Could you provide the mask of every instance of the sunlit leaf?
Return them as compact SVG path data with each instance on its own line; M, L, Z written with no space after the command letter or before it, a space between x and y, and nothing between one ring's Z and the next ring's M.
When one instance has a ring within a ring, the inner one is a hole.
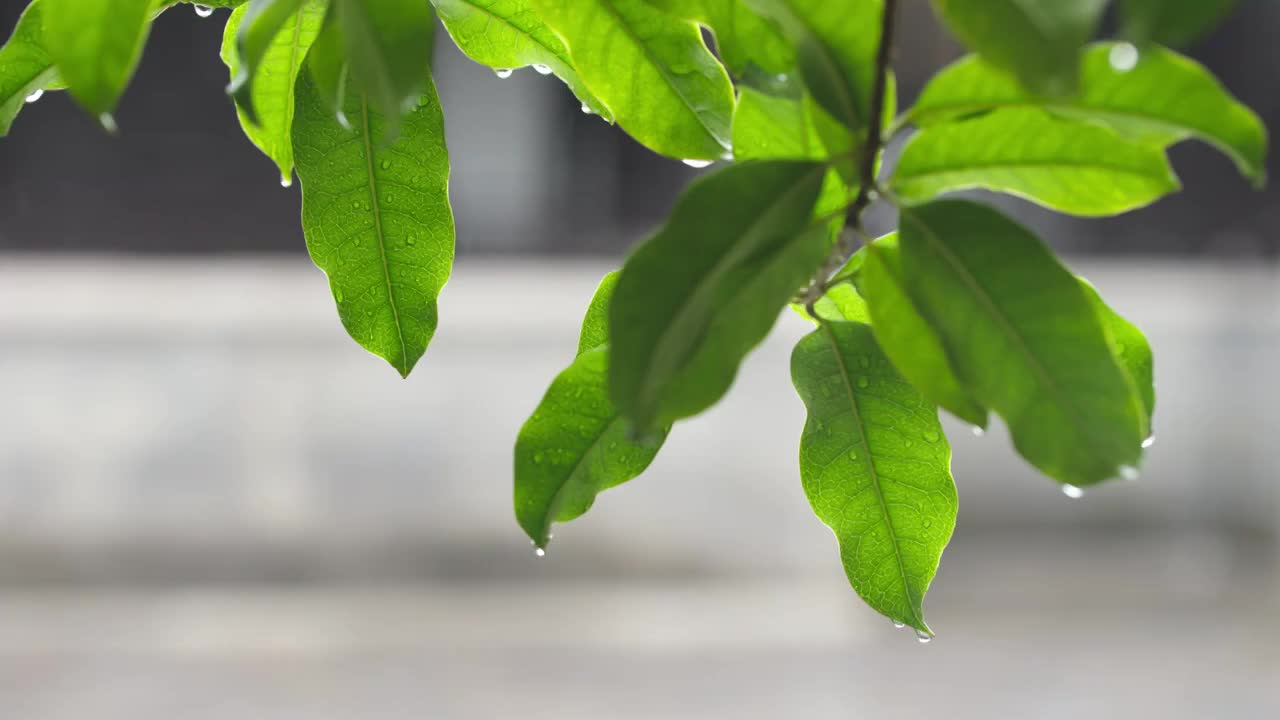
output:
M957 520L957 494L950 470L950 450L933 405L898 374L878 346L870 327L861 323L826 321L800 341L792 353L792 380L808 411L800 447L800 468L804 489L817 516L833 530L839 542L842 562L852 587L873 609L928 636L933 634L923 617L922 603Z
M292 182L293 154L291 135L295 102L294 92L297 78L311 44L319 33L325 10L323 2L286 0L267 7L263 12L273 15L286 6L289 11L278 24L261 13L255 17L251 13L257 5L244 5L232 12L225 28L221 55L231 74L233 84L239 87L234 93L240 125L252 142L278 165L284 185ZM250 47L255 58L252 71L243 65L238 47ZM259 22L247 32L242 30L246 19ZM254 108L254 118L249 115L249 107Z
M715 36L717 51L727 67L737 75L752 66L768 73L786 73L794 63L794 53L774 24L754 13L747 5L747 0L646 0L651 4L675 16L695 21L711 30Z
M152 0L42 0L44 46L71 94L82 107L99 119L106 128L114 130L114 122L110 116L137 66L148 31Z
M423 95L416 110L406 114L398 141L390 147L379 143L388 120L361 94L349 93L344 110L353 127L348 131L334 122L327 104L306 72L299 76L293 134L295 161L303 192L303 227L311 257L327 275L343 324L354 339L368 350L385 359L401 374L406 376L423 353L437 326L437 296L449 276L454 250L454 225L447 192L449 165L440 106L428 75L423 67Z
M43 0L34 0L21 15L10 37L0 49L0 138L6 135L15 117L25 104L28 97L50 88L59 82L58 73L44 47L42 39Z
M1033 234L991 208L965 201L937 201L903 211L900 241L903 280L922 317L937 331L956 375L976 401L1003 416L1018 451L1040 470L1062 482L1078 486L1094 484L1122 473L1138 463L1145 433L1144 411L1134 383L1119 366L1095 306L1080 283Z
M1169 50L1151 47L1132 57L1133 46L1100 43L1089 48L1083 59L1079 96L1047 99L1031 95L1004 74L975 57L966 57L943 70L930 81L908 116L914 124L926 126L1000 108L1039 107L1067 116L1107 124L1129 137L1163 145L1194 137L1210 143L1230 156L1244 174L1258 184L1265 180L1266 130L1258 116L1232 97L1212 74L1193 61Z
M622 270L610 311L610 333L613 358L610 369L611 398L642 434L705 410L726 393L744 356L765 337L789 299L822 264L829 242L826 227L809 224L825 171L822 164L781 161L760 161L736 164L697 180L683 195L665 226L631 255Z
M1047 95L1068 95L1076 89L1080 50L1093 36L1108 0L932 0L937 13L959 39L993 65L1017 77L1026 88Z
M574 68L619 125L635 139L656 152L679 159L716 160L728 152L734 97L727 73L704 44L697 24L679 19L650 6L645 0L534 0L544 19L567 44Z
M1094 304L1111 341L1113 352L1122 368L1128 373L1142 401L1149 432L1149 426L1155 407L1154 369L1154 357L1152 349L1143 332L1135 325L1117 313L1104 302L1095 288L1085 280L1080 279L1086 294Z
M891 189L904 201L917 202L953 191L980 188L1016 195L1061 212L1087 216L1113 215L1147 205L1180 187L1161 146L1125 139L1109 128L1057 118L1035 108L1009 108L969 121L927 127L914 135L904 149L892 176Z
M590 92L573 67L568 51L563 42L540 17L532 0L431 0L446 29L458 47L474 61L499 70L533 66L550 71L565 82L586 107L608 119L612 119L607 110Z
M642 442L632 438L627 425L608 397L607 369L609 354L607 343L608 309L618 273L610 273L601 283L584 318L578 354L574 362L556 378L539 405L521 429L515 448L515 507L518 522L539 549L547 546L553 522L566 522L582 515L590 508L599 493L637 477L655 457L670 428L664 428Z

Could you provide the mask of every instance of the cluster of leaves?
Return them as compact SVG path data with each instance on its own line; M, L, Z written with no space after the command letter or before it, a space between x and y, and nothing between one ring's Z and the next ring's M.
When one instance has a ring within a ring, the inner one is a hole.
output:
M560 78L583 105L657 153L698 165L726 162L688 187L665 224L602 282L586 313L576 358L554 381L515 442L516 517L541 553L553 526L587 512L598 493L635 477L653 460L674 423L702 412L726 394L741 363L789 306L816 327L793 350L792 379L808 411L800 448L800 479L818 517L834 531L851 585L873 608L929 638L921 604L955 524L957 499L939 407L981 430L993 412L1005 421L1016 450L1044 474L1072 489L1137 472L1150 432L1154 399L1151 350L1141 332L1109 308L1092 287L1065 268L1033 233L989 206L942 196L971 188L1011 194L1063 213L1101 217L1140 208L1179 188L1164 150L1185 138L1205 140L1231 157L1245 176L1261 184L1267 140L1263 125L1203 68L1157 42L1183 42L1227 12L1230 0L1124 0L1119 9L1128 41L1093 43L1107 0L932 0L939 19L974 53L941 70L906 111L898 115L892 69L895 0L430 0L204 0L230 9L222 51L237 112L247 135L279 168L284 185L301 178L305 242L316 264L327 273L342 322L355 340L406 376L424 351L437 325L436 299L450 273L454 242L443 119L429 71L436 15L462 52L503 75L525 65ZM63 87L105 126L141 54L151 20L174 3L160 0L33 0L0 55L0 131L6 131L26 99ZM862 214L877 198L899 209L900 232L872 240L862 231ZM894 168L880 167L885 142L910 132Z

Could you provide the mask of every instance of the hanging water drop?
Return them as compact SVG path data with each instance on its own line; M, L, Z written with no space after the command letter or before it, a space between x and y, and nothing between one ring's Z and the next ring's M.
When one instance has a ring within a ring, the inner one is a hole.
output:
M1108 58L1109 63L1114 70L1121 73L1125 73L1134 69L1138 63L1140 55L1138 49L1133 45L1129 43L1119 43L1112 48L1109 53Z
M971 432L973 436L979 438L983 437L986 433L986 431L983 427L975 425L971 427Z
M1154 434L1150 434L1142 441L1141 446L1144 449L1148 449L1154 445L1156 439Z
M688 166L697 169L705 168L712 164L713 161L708 160L690 159L685 159L681 161Z
M589 115L594 114L593 109L592 111L591 107L585 102L581 104L581 113Z
M213 14L214 8L207 6L198 4L194 4L193 9L196 15L201 18L208 18Z
M535 556L540 558L545 557L546 553L545 549L541 547L535 547Z
M114 134L118 131L118 126L112 114L108 113L101 113L98 118L100 124L107 133Z
M901 629L905 628L905 623L900 622L895 620L894 622L893 620L893 626L897 629Z
M287 188L292 185L292 179L291 175L282 175L280 181L281 187Z
M538 74L543 75L547 75L551 74L552 70L548 66L541 64L535 64L531 66Z
M42 97L44 93L44 89L36 89L25 97L25 103L33 103L37 101Z
M926 644L930 642L933 638L933 636L927 632L916 628L915 632L917 641L922 644Z
M1137 467L1130 465L1122 465L1119 469L1119 474L1122 479L1128 481L1138 480L1140 473Z
M503 68L501 69L494 69L494 72L497 77L501 79L506 79L512 76L514 70L509 68Z
M1064 484L1061 488L1062 493L1067 497L1073 499L1078 499L1082 498L1084 494L1084 490L1077 486L1069 484Z

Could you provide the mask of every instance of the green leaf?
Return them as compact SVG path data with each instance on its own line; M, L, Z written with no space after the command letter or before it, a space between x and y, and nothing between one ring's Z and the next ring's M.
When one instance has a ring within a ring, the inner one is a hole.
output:
M1154 371L1154 356L1148 340L1139 328L1117 313L1104 302L1095 288L1081 277L1080 282L1098 314L1111 342L1113 352L1122 369L1128 374L1139 394L1145 413L1148 435L1155 406Z
M251 89L252 82L265 55L286 24L298 14L305 0L253 0L231 14L225 29L221 54L224 63L236 62L226 91L235 99L243 113L254 123L258 122ZM306 55L303 51L298 58L299 66Z
M870 323L869 309L866 302L851 284L843 282L832 286L814 303L813 311L818 317L811 315L807 307L796 302L791 305L792 310L806 320L816 325L822 320L837 320L855 322Z
M335 6L331 5L326 13L319 32L313 41L306 58L306 65L317 92L331 114L342 127L350 129L351 124L343 109L346 102L349 71L344 41Z
M794 53L774 24L752 12L743 0L647 0L650 4L678 17L697 22L713 32L718 52L727 67L736 74L741 74L751 67L770 73L786 73L795 63Z
M111 115L139 60L148 31L153 0L42 0L43 36L44 45L73 97L108 129L115 129Z
M59 75L42 43L42 0L33 0L20 17L10 37L0 49L0 137L6 136L13 120L26 103L26 98L37 92L48 89L59 82Z
M1136 43L1145 44L1151 42L1174 46L1185 46L1212 29L1233 9L1239 4L1238 0L1124 0L1120 4L1122 23L1125 35Z
M641 0L536 0L543 17L567 44L575 69L620 126L640 143L661 154L682 159L713 160L723 157L728 149L734 100L732 87L723 67L707 49L696 24L667 15Z
M922 129L912 137L904 149L891 181L892 190L904 201L919 202L948 192L978 188L1013 194L1061 212L1087 216L1113 215L1147 205L1180 187L1161 146L1127 140L1108 128L1057 118L1034 108L1009 108L972 120Z
M326 103L308 74L299 75L293 133L295 161L303 192L303 229L312 259L327 275L344 326L354 339L406 377L430 341L437 324L437 296L449 276L454 250L454 225L447 192L449 164L440 105L425 67L420 85L425 91L416 110L404 116L401 136L393 146L378 144L388 121L362 94L350 93L343 108L355 127L349 131L334 123Z
M923 617L922 603L954 528L958 506L956 490L950 471L950 449L934 408L914 387L901 378L881 351L868 325L848 322L823 322L818 329L801 340L794 350L791 363L793 383L809 412L799 448L803 486L816 515L833 530L839 542L842 562L852 587L873 609L927 637L933 634Z
M823 262L829 243L825 226L809 224L826 168L822 164L779 161L738 163L698 179L682 196L665 227L633 253L623 267L610 311L610 333L613 357L610 369L611 398L642 434L705 410L726 393L744 356L767 335L781 310Z
M1004 417L1017 450L1040 470L1062 482L1080 486L1095 484L1138 464L1145 432L1141 400L1131 380L1118 365L1096 308L1077 279L1060 264L1037 237L993 209L966 201L938 201L902 211L900 238L902 274L915 305L941 339L954 371L976 401Z
M384 142L392 142L398 133L400 116L409 110L423 93L423 82L430 64L434 27L433 14L426 0L333 0L349 66L349 80L384 119Z
M612 122L610 112L590 92L575 70L565 44L540 17L534 6L534 0L432 0L445 28L459 48L474 61L492 68L507 70L531 65L550 70L566 84L586 107Z
M856 133L867 126L883 10L883 0L746 0L760 12L778 23L784 34L796 48L798 65L806 85L816 102L847 128Z
M1255 114L1232 97L1213 75L1195 62L1172 51L1151 47L1143 50L1130 70L1118 70L1111 64L1112 52L1132 52L1131 46L1101 43L1091 46L1084 56L1079 96L1046 100L1029 94L1008 77L976 57L967 57L943 70L929 82L908 118L921 127L1000 108L1037 106L1065 116L1107 124L1130 137L1165 146L1192 137L1207 141L1230 156L1245 175L1260 185L1265 179L1266 129Z
M255 16L250 14L259 4L242 5L230 15L225 29L221 55L231 74L238 117L246 136L278 165L284 186L292 183L293 151L291 136L295 103L294 92L297 78L308 51L319 32L325 12L325 3L316 1L284 0L273 4ZM251 69L243 63L237 45L251 47L255 60ZM263 20L264 14L277 12L282 6L291 9L279 22ZM245 31L246 18L254 24ZM271 35L264 27L266 23L273 27ZM252 106L255 116L249 115Z
M1059 96L1070 94L1076 90L1080 51L1094 34L1108 0L933 0L937 13L958 38L994 66L1012 74L1029 89L1046 95Z
M670 429L666 427L644 442L632 440L627 425L609 399L607 377L609 351L607 344L608 307L616 284L617 272L606 275L592 300L584 321L577 358L552 384L536 410L521 429L515 448L515 508L518 522L539 549L547 547L553 522L565 522L585 514L599 493L639 476L655 457Z
M988 416L986 408L976 402L955 374L942 339L920 312L909 293L903 273L897 233L876 240L862 250L863 262L856 276L858 288L867 297L870 319L879 344L898 370L932 402L973 426L986 429Z

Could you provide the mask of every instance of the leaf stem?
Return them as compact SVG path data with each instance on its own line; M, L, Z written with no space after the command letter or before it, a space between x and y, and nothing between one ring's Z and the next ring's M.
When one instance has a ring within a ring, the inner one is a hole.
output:
M860 245L859 238L864 234L860 218L876 195L876 179L877 161L884 144L884 105L892 57L897 0L885 0L882 13L880 41L877 52L866 139L860 154L858 171L859 183L858 191L846 214L846 229L841 232L834 248L810 283L805 295L810 305L825 293L827 279L848 261Z

